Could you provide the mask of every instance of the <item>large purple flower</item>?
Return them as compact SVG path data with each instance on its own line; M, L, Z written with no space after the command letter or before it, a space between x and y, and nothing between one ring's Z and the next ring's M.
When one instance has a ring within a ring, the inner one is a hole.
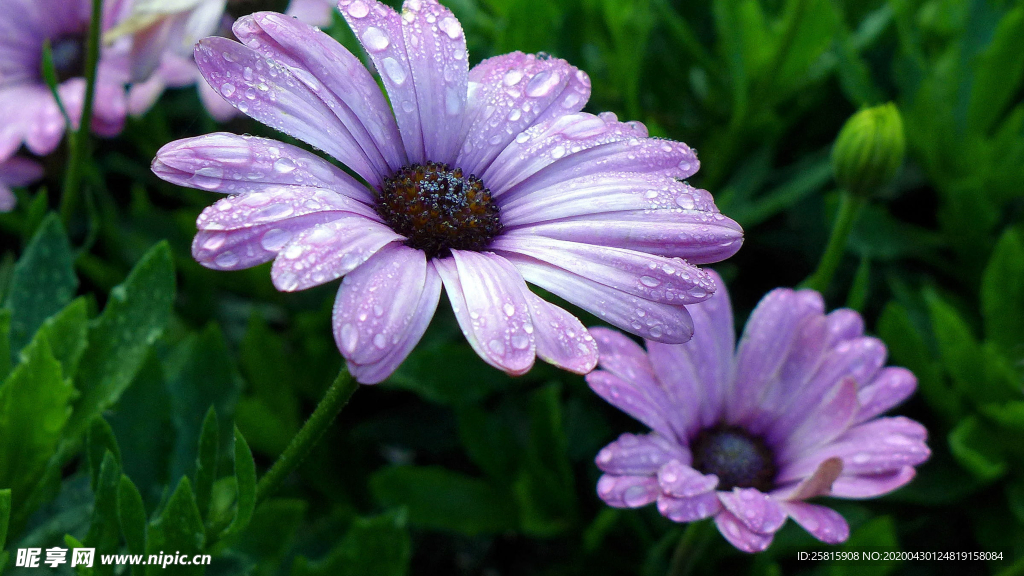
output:
M85 90L84 68L85 40L89 28L91 4L90 0L0 0L0 159L10 158L23 143L33 154L44 155L53 151L62 139L65 128L65 122L56 103L42 77L41 65L44 40L50 41L59 82L58 93L73 123L77 125L81 116ZM102 49L98 71L94 114L91 127L96 133L106 136L116 135L122 128L127 112L124 84L128 79L130 38L123 38L117 44ZM105 2L103 24L105 30L113 27L128 11L129 0L110 0Z
M332 321L338 347L361 383L377 383L392 373L421 337L435 311L443 283L465 336L485 362L514 375L528 371L536 357L583 374L596 365L597 345L577 318L531 293L525 279L631 332L664 342L684 342L694 330L685 306L708 298L715 282L695 265L729 258L742 244L741 227L718 212L709 193L682 182L699 167L693 151L682 143L648 137L643 125L579 112L589 97L590 82L585 73L556 58L513 53L489 59L470 70L462 26L446 8L431 0L408 0L401 14L378 2L346 0L339 7L381 74L391 107L363 63L326 34L281 14L260 13L237 20L233 32L242 43L211 37L197 45L196 60L207 81L242 112L327 152L365 181L365 185L316 155L273 140L219 133L170 143L157 154L153 171L172 183L231 194L202 213L193 247L194 258L212 269L235 270L274 260L271 279L280 291L302 290L343 276Z
M908 397L916 387L915 375L901 367L883 367L887 354L883 342L863 335L863 321L856 312L843 308L825 315L823 301L817 291L778 289L766 295L750 317L735 355L732 311L724 285L708 300L690 308L695 324L695 338L679 346L647 341L647 351L622 334L609 329L591 328L601 353L600 369L586 376L593 391L654 430L646 435L624 434L599 452L595 462L604 473L597 485L598 496L613 507L636 508L656 502L661 514L678 523L713 517L721 533L736 547L749 553L766 549L788 516L825 543L842 543L849 535L846 520L830 508L805 502L812 497L871 498L893 491L913 479L916 466L930 457L924 426L904 417L877 417Z

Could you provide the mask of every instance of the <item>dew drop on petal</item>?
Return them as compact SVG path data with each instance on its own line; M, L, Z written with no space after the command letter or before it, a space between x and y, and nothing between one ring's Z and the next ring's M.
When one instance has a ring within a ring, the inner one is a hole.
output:
M234 94L235 90L235 86L230 83L223 83L220 89L221 94L226 98L230 97Z
M352 17L358 19L363 18L369 14L369 7L361 0L356 0L350 4L347 9L347 13Z
M296 169L296 165L293 160L283 157L277 159L273 164L274 170L282 174L286 174L291 172Z
M230 268L236 266L239 262L239 258L232 251L225 251L216 256L215 261L216 265L223 268Z
M354 353L358 344L358 331L354 324L346 323L340 329L340 343L342 351L350 355Z
M376 52L382 51L388 47L390 43L390 41L386 34L377 27L369 27L362 33L362 41L364 45L368 50Z
M392 57L388 57L383 60L383 66L386 74L396 85L401 86L406 81L407 77L406 71L396 59Z
M261 246L266 250L273 252L279 252L284 246L292 237L292 232L278 228L274 228L266 232L261 239Z
M549 70L545 70L535 75L529 82L525 90L526 95L532 98L537 98L546 96L551 93L560 82L560 78L558 73Z

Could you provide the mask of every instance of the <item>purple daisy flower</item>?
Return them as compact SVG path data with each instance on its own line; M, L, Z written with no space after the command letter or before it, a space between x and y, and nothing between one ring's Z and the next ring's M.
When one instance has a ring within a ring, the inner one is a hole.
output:
M84 77L85 41L89 29L91 5L90 0L0 0L0 129L0 158L10 158L23 143L33 154L44 155L56 149L64 134L65 122L56 102L42 77L41 66L44 40L49 40L59 81L58 94L73 123L77 125L80 120L86 85ZM121 131L127 112L124 83L128 81L130 38L102 48L98 71L94 113L91 124L96 134L112 137ZM111 0L104 3L103 30L111 29L128 12L128 0Z
M449 10L432 0L408 0L401 14L378 2L346 0L339 7L381 75L391 106L362 62L325 33L277 13L260 13L237 20L233 32L242 44L222 38L206 38L196 48L196 60L207 81L238 109L333 156L367 183L363 184L318 156L273 140L219 133L170 143L157 153L153 171L172 183L231 194L201 213L193 256L206 267L231 271L274 260L271 276L279 291L302 290L343 276L332 319L336 341L353 374L363 383L377 383L393 372L422 336L437 306L443 284L467 341L486 362L513 375L528 371L536 356L563 368L585 374L596 365L597 346L583 325L569 313L531 293L527 280L624 329L654 340L680 343L690 338L693 326L685 306L705 299L716 289L713 279L695 265L731 257L742 243L741 227L718 212L709 193L682 182L698 169L697 157L685 144L649 137L642 124L618 122L614 115L580 113L591 92L588 75L560 59L514 53L487 59L470 71L463 28Z
M707 301L690 308L696 328L694 339L682 345L669 345L648 340L646 350L616 330L591 328L600 350L600 369L586 376L590 387L606 400L654 430L646 435L624 434L600 451L595 463L605 473L598 482L597 494L612 507L637 508L656 502L661 515L680 523L713 517L724 538L744 552L764 551L789 516L820 541L835 544L846 540L850 531L843 517L830 508L805 501L816 496L862 499L879 496L901 487L915 476L915 468L930 456L924 426L904 417L877 417L910 396L916 388L916 377L903 367L884 367L887 350L880 340L864 336L861 316L846 308L825 314L822 296L810 290L777 289L766 295L751 315L735 355L732 311L725 287L718 278L719 291Z

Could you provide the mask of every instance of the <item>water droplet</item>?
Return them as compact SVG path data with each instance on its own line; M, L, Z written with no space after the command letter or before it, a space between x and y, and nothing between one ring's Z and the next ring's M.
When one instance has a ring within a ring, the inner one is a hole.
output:
M213 251L218 249L224 245L226 239L226 235L222 234L217 234L209 236L203 243L202 246L203 250Z
M248 81L251 81L253 78L253 72L252 68L248 66L244 68L243 74L243 78Z
M354 353L358 344L358 329L351 323L346 323L340 328L339 338L342 351L350 355Z
M215 259L216 265L222 268L230 268L236 266L239 262L239 258L232 251L226 251L217 255Z
M406 81L407 77L406 71L396 59L392 57L388 57L383 60L383 66L386 74L396 85L401 86Z
M459 38L462 34L462 28L458 21L453 17L449 16L442 20L439 24L439 28L447 34L450 39L454 40Z
M221 94L226 98L230 97L234 94L235 90L235 86L230 83L223 83L220 89Z
M384 349L387 343L386 337L381 333L377 333L373 338L373 343L376 347L380 349Z
M379 52L387 48L390 43L389 39L386 34L376 27L368 27L362 35L362 41L365 47L370 51Z
M512 86L518 83L522 79L523 75L522 71L516 70L510 70L503 76L503 81L506 86Z
M348 6L347 13L352 17L358 19L363 18L369 14L369 7L361 0L356 0Z
M532 98L537 98L546 96L552 92L558 85L560 81L559 73L548 70L544 70L530 79L525 90L526 95Z
M652 288L659 286L662 282L658 279L650 276L641 276L640 281L643 285Z
M505 303L503 306L503 310L506 315L510 317L514 315L516 311L515 306L511 303Z
M276 159L273 165L274 170L282 174L286 174L291 172L295 170L297 166L294 161L289 158L284 157Z
M500 355L504 355L506 348L504 343L500 340L496 339L492 339L488 344L488 349L495 354Z
M695 203L692 197L688 194L682 194L676 198L676 204L682 208L687 210L695 208Z
M518 350L524 350L528 348L530 344L530 338L526 335L521 333L513 334L510 340L512 347Z
M293 205L282 203L272 203L260 209L253 214L251 218L254 221L259 221L278 220L290 216L294 211Z
M273 252L279 252L292 237L292 233L289 231L277 228L266 231L261 240L261 244L264 249Z

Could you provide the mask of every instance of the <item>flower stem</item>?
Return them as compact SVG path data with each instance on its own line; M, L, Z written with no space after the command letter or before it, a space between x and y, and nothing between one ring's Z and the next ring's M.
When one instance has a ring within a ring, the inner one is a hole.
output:
M60 210L63 223L67 226L73 213L80 192L83 170L90 153L88 137L93 113L96 79L98 66L103 12L102 8L103 0L92 0L90 27L87 41L85 70L86 86L83 104L78 129L69 135L69 154L68 167L63 189Z
M257 483L257 504L278 489L286 477L299 466L347 403L359 385L344 366L311 415L270 469Z
M699 563L700 557L704 549L708 544L713 533L711 520L703 520L688 524L681 537L674 551L667 576L688 576Z
M844 254L849 235L856 220L865 203L864 199L856 196L846 190L841 190L840 205L827 247L814 273L804 281L803 286L824 293L828 287L835 273Z

